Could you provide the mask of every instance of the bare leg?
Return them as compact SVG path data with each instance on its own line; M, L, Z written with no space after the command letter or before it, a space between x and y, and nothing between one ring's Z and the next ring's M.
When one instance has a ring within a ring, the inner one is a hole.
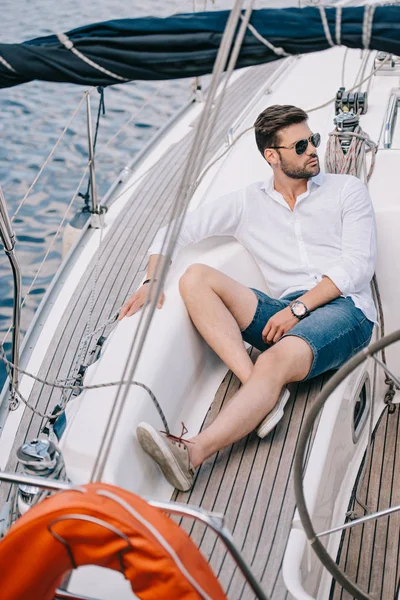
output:
M194 264L187 270L180 280L180 292L192 321L201 335L210 346L243 383L249 378L254 366L244 346L241 333L252 321L257 305L257 299L254 292L214 268L200 264Z
M284 338L259 356L248 380L218 415L212 424L198 435L191 439L187 445L192 465L196 468L207 458L219 450L239 440L253 430L275 405L278 399L282 386L290 382L304 379L310 370L313 358L312 350L306 342L300 338L293 336Z

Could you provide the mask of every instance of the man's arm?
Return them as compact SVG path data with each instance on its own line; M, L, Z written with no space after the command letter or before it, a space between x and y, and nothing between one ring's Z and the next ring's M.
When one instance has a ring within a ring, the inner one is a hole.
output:
M145 304L150 288L150 284L152 280L157 279L157 276L160 272L164 263L164 257L161 255L151 255L150 257L145 281L150 280L149 282L141 286L135 293L130 296L121 309L118 318L120 320L127 316L131 316L141 308ZM164 292L161 292L157 305L158 309L162 308L165 297Z
M325 276L315 287L308 291L297 299L301 301L305 304L309 311L311 311L341 296L341 292L329 277Z
M299 322L299 319L292 314L290 307L286 307L269 319L262 333L262 336L266 344L276 343L282 336ZM309 311L311 311L333 300L341 295L341 291L337 287L328 277L324 277L315 287L298 298L298 299L304 303Z
M372 279L375 270L376 258L376 228L375 217L370 197L367 188L359 179L351 177L347 182L342 193L342 245L341 256L327 268L324 274L332 280L345 297L366 288Z
M226 195L214 200L202 204L194 210L186 213L172 254L172 262L178 250L190 244L196 243L209 237L216 235L235 236L240 223L244 198L245 190L240 190ZM168 225L160 229L156 235L149 249L149 255L156 254L161 254Z
M172 254L172 261L179 249L189 244L198 242L214 235L235 236L240 223L242 208L242 202L245 191L241 190L202 205L193 211L186 214ZM164 226L157 234L149 250L149 262L145 280L157 279L157 275L161 270L164 258L161 253L166 232L168 226ZM143 306L147 296L149 285L145 284L130 296L120 311L119 320L127 316L131 316ZM165 296L162 291L156 308L162 308Z
M340 258L334 262L326 269L322 281L312 289L308 291L299 298L306 306L310 312L340 296L347 296L366 287L371 281L375 269L376 257L376 224L371 200L368 191L362 182L355 178L350 178L342 191L342 249ZM263 338L266 343L276 343L284 333L288 331L298 323L298 319L292 315L291 310L287 307L272 317L266 325L263 331Z

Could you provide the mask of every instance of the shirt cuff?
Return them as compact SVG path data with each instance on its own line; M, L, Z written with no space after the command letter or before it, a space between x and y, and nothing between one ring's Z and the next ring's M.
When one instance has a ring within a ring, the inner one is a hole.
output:
M353 286L350 278L347 272L344 268L339 265L336 265L329 269L324 273L324 276L329 277L336 286L341 292L342 296L347 296L354 292Z

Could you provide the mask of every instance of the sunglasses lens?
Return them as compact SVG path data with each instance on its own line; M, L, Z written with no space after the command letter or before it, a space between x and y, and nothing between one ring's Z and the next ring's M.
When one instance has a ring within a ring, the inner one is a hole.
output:
M319 147L321 139L321 137L319 133L316 133L311 136L311 141L312 145L316 148Z
M300 140L296 143L295 148L297 155L302 155L307 149L308 145L308 141L307 139L304 139Z
M298 141L295 146L296 154L301 155L305 153L307 149L309 140L310 140L311 144L316 148L320 146L321 137L319 133L315 133L308 139L303 139Z

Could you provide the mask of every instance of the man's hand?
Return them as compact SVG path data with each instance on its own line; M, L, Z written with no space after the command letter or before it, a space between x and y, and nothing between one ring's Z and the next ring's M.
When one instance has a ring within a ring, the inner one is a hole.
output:
M282 336L299 322L299 319L292 314L290 307L286 307L270 318L264 328L262 334L263 341L268 344L276 343Z
M122 320L126 316L130 317L134 314L143 306L145 302L150 289L150 283L146 283L139 288L126 302L123 306L119 314L118 320ZM161 292L158 302L157 307L158 309L162 308L164 301L165 297L164 292Z

